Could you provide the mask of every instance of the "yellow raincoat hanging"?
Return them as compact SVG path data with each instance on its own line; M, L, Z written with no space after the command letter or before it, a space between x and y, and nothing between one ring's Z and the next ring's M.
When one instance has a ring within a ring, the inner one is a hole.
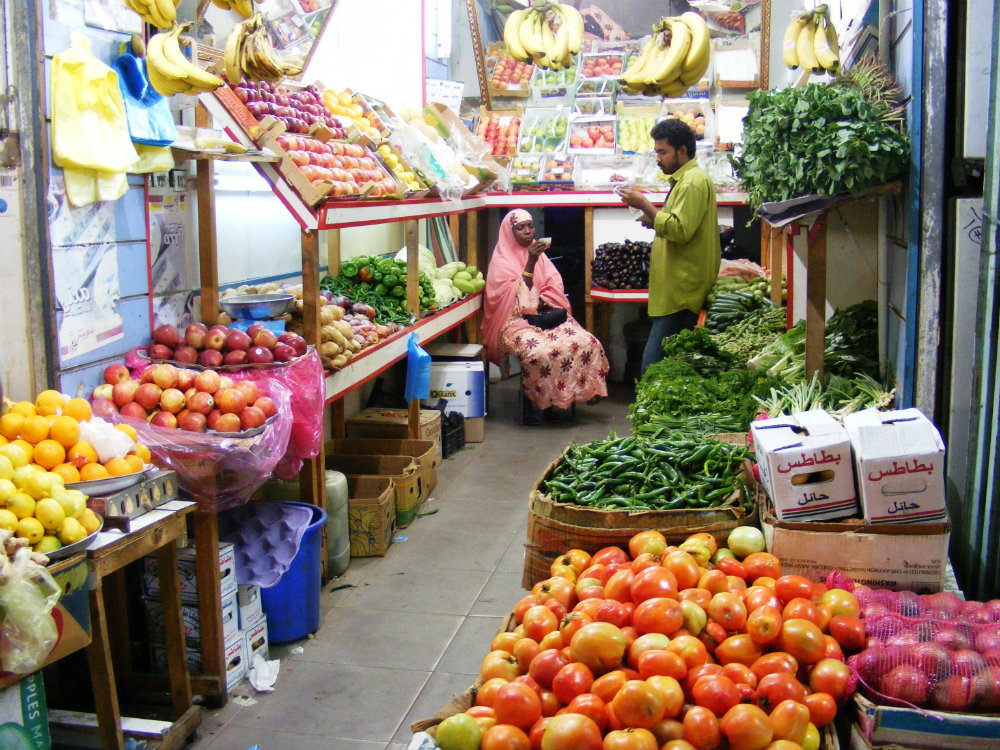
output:
M116 72L92 55L89 38L78 32L74 32L69 50L54 56L52 67L52 146L54 163L64 170L67 198L72 205L80 206L99 201L116 200L128 190L126 173L137 160L138 155L130 139L125 110Z

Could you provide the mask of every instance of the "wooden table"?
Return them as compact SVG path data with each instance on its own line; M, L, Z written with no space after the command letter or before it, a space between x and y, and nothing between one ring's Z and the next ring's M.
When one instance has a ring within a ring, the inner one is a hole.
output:
M93 731L95 724L102 749L124 750L123 722L128 734L152 741L148 746L152 750L172 750L183 747L200 722L200 709L193 704L182 619L176 542L186 531L186 516L197 508L194 502L173 500L135 519L131 533L101 532L87 550L90 585L90 609L92 640L87 652L97 716L53 710L50 714L50 723L68 729ZM141 680L129 674L116 675L116 671L129 673L130 660L123 567L149 554L156 554L160 578L160 597L164 612L164 625L168 662L168 679L174 722L122 719L118 697L118 676L129 682ZM116 624L113 644L108 622Z

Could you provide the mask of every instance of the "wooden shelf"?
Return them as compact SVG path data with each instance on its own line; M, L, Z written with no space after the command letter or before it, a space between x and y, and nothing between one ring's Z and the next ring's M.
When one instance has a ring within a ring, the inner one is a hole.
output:
M516 208L520 207L541 206L589 207L594 208L606 207L615 208L625 208L619 196L612 191L521 191L509 194L503 193L491 193L483 196L486 207ZM746 195L742 193L717 193L717 204L725 206L746 205ZM667 192L647 192L647 196L654 204L661 203L666 199Z
M451 305L443 310L420 320L412 326L405 328L376 345L365 349L344 368L326 376L326 402L330 403L361 386L404 358L407 353L407 345L410 334L415 333L418 337L418 343L423 344L434 339L472 317L482 308L483 294L479 292Z

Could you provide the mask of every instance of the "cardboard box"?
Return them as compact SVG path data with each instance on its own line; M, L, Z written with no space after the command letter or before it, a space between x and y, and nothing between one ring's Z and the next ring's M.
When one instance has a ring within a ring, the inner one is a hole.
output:
M262 616L257 621L252 623L241 631L244 639L244 650L246 665L248 671L253 662L254 655L259 653L265 661L269 658L269 645L266 618Z
M468 362L431 362L429 398L422 401L423 405L437 407L440 401L445 401L443 411L457 411L467 418L482 417L486 415L486 380L484 364L480 361Z
M240 629L246 629L250 624L255 623L264 617L259 586L252 584L244 584L237 587L237 601L239 625Z
M388 438L405 439L409 438L408 427L408 414L406 409L394 409L373 407L364 410L346 420L345 426L346 438ZM417 439L424 440L439 440L441 433L441 419L439 411L421 409Z
M857 692L853 698L859 722L852 729L852 747L858 746L854 737L856 729L859 740L864 740L875 746L890 744L918 750L937 750L942 747L951 750L988 750L1000 747L1000 716L944 712L877 705Z
M396 519L393 481L385 477L356 477L348 476L349 506L350 556L356 557L383 556L391 543L396 526Z
M383 477L392 478L395 498L396 526L404 528L414 520L420 502L421 490L419 469L413 458L407 456L345 455L326 456L326 468L344 473L349 478L362 476Z
M19 679L18 682L0 691L0 747L21 750L50 750L51 746L48 724L48 718L43 679L40 671Z
M780 520L815 520L841 518L853 515L857 510L850 442L846 430L832 417L820 409L751 423L751 430L762 481L774 504L776 517Z
M325 444L325 455L370 455L409 456L418 463L421 489L420 502L424 501L436 485L438 468L441 458L441 448L440 441L376 438L362 438L348 439L333 439Z
M485 433L485 417L477 417L475 418L466 418L464 422L464 439L466 443L479 443L484 441Z
M195 554L194 547L186 547L178 550L178 568L182 601L193 603L198 602ZM235 560L234 544L222 542L219 547L220 597L225 597L236 591ZM158 563L155 554L144 558L142 581L142 589L145 596L153 597L159 595Z
M147 626L151 639L162 641L165 635L164 622L164 609L159 599L143 597ZM224 641L228 639L235 633L239 631L239 615L237 603L237 594L234 592L221 599L221 613L222 635ZM200 615L199 608L191 604L182 604L181 608L184 633L186 637L193 639L200 639Z
M845 416L844 425L850 438L864 519L872 523L924 523L943 520L946 515L944 484L945 466L945 446L938 430L917 408L883 412L870 409Z
M177 498L178 488L176 473L172 471L157 471L136 485L106 496L90 496L87 501L87 506L103 517L107 526L129 531L127 524L122 525L122 520L132 519L158 506Z
M226 667L226 683L227 689L231 689L241 681L246 675L246 664L243 633L237 630L235 634L230 636L224 643L224 659ZM199 641L191 639L187 641L186 657L189 671L193 674L201 674L203 670L202 665L201 645ZM153 641L150 646L153 670L160 673L167 673L167 649L164 643Z
M859 519L849 519L839 522L796 522L778 521L763 501L760 508L761 522L767 550L780 558L783 573L803 575L813 581L823 581L831 570L835 570L853 578L856 583L878 588L933 593L944 590L948 562L949 524L868 524Z

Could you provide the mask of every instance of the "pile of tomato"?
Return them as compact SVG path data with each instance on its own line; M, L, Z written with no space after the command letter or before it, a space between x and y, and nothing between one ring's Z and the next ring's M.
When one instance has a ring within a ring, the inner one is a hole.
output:
M579 549L569 550L552 564L551 577L537 584L514 608L515 629L496 634L482 663L474 706L441 722L435 738L444 750L818 750L821 729L833 720L839 706L853 693L855 682L844 655L865 647L865 631L853 593L782 573L779 558L760 550L739 559L708 534L697 534L673 548L658 531L644 531L631 538L628 551L609 546L591 555Z

